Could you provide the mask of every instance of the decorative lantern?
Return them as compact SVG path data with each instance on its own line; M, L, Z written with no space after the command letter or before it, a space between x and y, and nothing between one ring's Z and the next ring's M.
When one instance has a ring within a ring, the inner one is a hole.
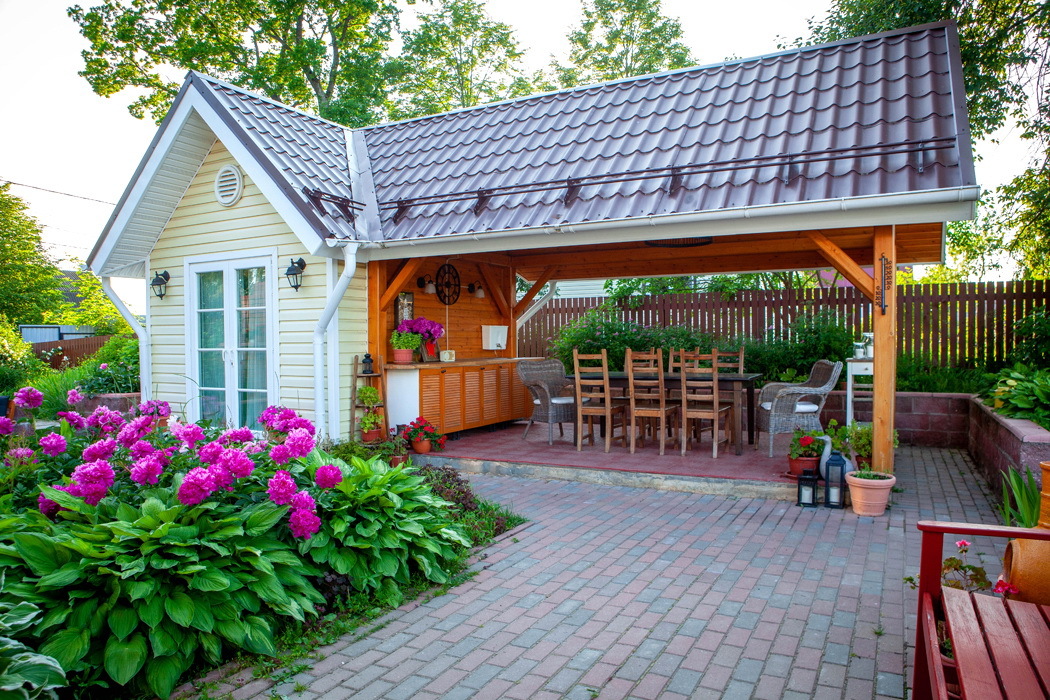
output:
M370 354L366 353L362 360L362 365L361 374L373 374L373 359Z
M846 468L846 461L840 451L832 450L825 467L825 507L840 509L845 507L844 499L846 486L844 479Z
M161 272L157 272L154 278L150 284L151 289L159 299L163 299L166 293L166 288L170 278L169 272L165 270Z
M469 293L475 296L475 298L481 299L485 298L485 292L482 286L480 281L476 281L468 285L468 293Z
M302 284L303 271L307 264L301 256L298 260L291 260L290 264L284 273L292 289L297 292Z
M798 505L804 507L817 507L818 503L817 499L818 495L818 478L816 470L812 469L804 469L801 476L798 479Z

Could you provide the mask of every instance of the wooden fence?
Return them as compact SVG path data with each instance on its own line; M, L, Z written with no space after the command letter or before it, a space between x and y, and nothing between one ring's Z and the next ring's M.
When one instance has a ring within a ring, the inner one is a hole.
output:
M68 366L76 366L85 358L93 354L103 347L112 335L73 338L62 340L33 343L32 348L37 357L42 357L49 352L57 348L61 350L50 355L50 366L56 369L60 368L63 362L68 362Z
M1050 301L1050 280L928 285L918 284L898 287L898 353L922 356L941 366L982 366L1004 361L1014 346L1012 323ZM649 326L683 325L701 329L720 338L786 337L788 328L799 314L822 309L831 310L858 333L871 330L872 305L855 287L777 291L746 290L727 300L714 293L650 296L636 309L619 308L618 317ZM553 299L518 331L518 353L522 356L545 356L557 330L605 301L602 297Z

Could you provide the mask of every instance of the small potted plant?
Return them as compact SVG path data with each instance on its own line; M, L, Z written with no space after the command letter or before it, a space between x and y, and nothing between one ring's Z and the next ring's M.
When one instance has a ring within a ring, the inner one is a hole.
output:
M428 453L432 450L439 451L444 448L447 436L443 435L428 421L421 415L409 424L402 433L402 437L411 444L414 451L419 454Z
M386 442L382 443L381 448L381 452L386 458L391 467L400 465L408 460L408 449L409 445L406 439L393 428L391 428Z
M846 430L846 441L854 457L854 462L858 468L862 470L870 468L873 449L873 426L869 424L861 424L853 421ZM898 447L898 434L894 430L894 448Z
M408 331L396 330L391 335L391 345L393 349L393 362L396 364L407 364L412 362L414 351L419 348L423 338L420 334Z
M378 407L382 404L379 391L376 387L370 386L363 386L357 389L357 399L359 403L371 412L375 412Z
M364 442L374 442L380 439L382 435L383 421L383 415L377 412L366 412L361 417L358 422L359 429L361 430L361 440Z
M855 513L860 516L880 516L884 513L889 501L891 491L896 482L896 477L891 474L868 469L846 472L845 479L849 488L851 504Z
M821 453L825 444L819 437L824 434L820 431L804 431L800 429L796 429L793 434L789 450L789 476L796 478L802 474L804 469L818 470Z

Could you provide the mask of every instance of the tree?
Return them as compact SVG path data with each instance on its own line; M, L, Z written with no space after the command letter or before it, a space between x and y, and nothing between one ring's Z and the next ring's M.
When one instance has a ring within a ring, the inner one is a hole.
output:
M196 69L282 102L316 112L322 116L355 127L375 122L385 101L385 53L398 12L392 2L381 0L138 0L110 0L87 10L75 5L67 11L91 46L82 53L86 67L81 73L98 95L110 96L128 87L146 89L128 108L138 119L149 115L160 122L178 91L180 85L162 76L163 69Z
M79 299L78 303L65 311L60 320L65 324L81 326L92 326L96 335L130 334L132 330L103 290L100 279L91 272L84 270L75 276L71 282L72 287Z
M416 30L404 32L402 53L396 62L399 69L396 103L393 113L394 118L407 118L446 111L526 95L533 91L532 83L523 75L520 65L522 54L509 26L492 20L485 12L483 6L474 0L442 0L434 12L420 15L420 25Z
M557 81L564 87L568 87L641 75L693 65L695 61L682 41L683 34L679 20L662 16L660 0L582 0L583 19L580 27L571 31L568 37L571 46L568 65L557 64L553 66Z
M4 274L0 275L0 316L5 316L13 324L34 324L44 322L50 310L60 307L62 300L58 268L43 250L40 226L34 218L27 213L28 206L19 198L9 193L11 183L2 183L0 187L0 260L4 260Z

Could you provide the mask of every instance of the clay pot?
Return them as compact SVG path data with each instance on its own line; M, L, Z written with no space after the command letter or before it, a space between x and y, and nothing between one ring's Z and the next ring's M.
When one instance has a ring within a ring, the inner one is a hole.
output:
M428 438L423 440L413 440L411 443L413 451L419 454L425 454L431 452L432 448L432 442Z
M392 455L389 460L389 464L392 468L400 465L408 461L408 455Z
M105 406L113 411L126 412L139 404L141 400L141 392L135 392L133 393L123 393L101 394L86 399L76 407L77 412L85 416L89 415L100 406Z
M804 469L811 469L817 472L819 465L820 457L802 457L794 458L788 457L789 471L788 475L793 478L797 478L802 475Z
M412 363L414 351L411 349L393 349L393 362L396 364L407 364Z
M850 497L854 512L859 516L870 516L875 517L883 515L888 504L892 488L896 482L896 477L890 474L888 479L864 479L853 476L856 471L846 473L845 479L849 487Z
M1050 604L1050 542L1019 539L1010 540L1007 544L1003 564L1003 578L1009 583L1017 587L1020 592L1009 596L1011 599L1046 605ZM1040 466L1042 473L1042 484L1040 514L1037 529L1050 529L1050 462L1041 462Z
M362 442L374 442L380 440L383 432L381 428L378 428L366 431L362 431L361 436Z

